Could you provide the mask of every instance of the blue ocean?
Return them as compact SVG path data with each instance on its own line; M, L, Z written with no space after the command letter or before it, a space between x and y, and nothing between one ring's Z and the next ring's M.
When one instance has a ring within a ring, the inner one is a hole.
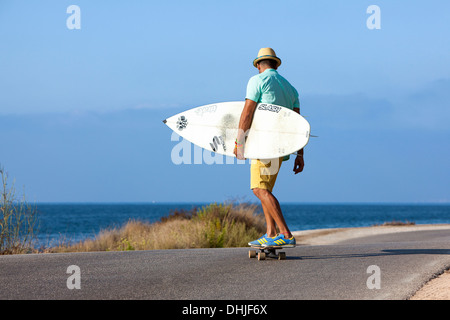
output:
M74 243L89 238L93 238L102 230L115 227L120 227L130 220L139 220L152 223L160 220L161 217L167 216L175 210L189 210L207 205L206 203L152 203L94 204L90 203L84 204L63 203L59 204L42 204L36 204L39 215L38 242L40 246L50 246L61 241ZM338 228L370 226L392 221L413 222L417 224L433 224L450 223L450 204L293 204L280 204L289 227L293 231L327 228Z

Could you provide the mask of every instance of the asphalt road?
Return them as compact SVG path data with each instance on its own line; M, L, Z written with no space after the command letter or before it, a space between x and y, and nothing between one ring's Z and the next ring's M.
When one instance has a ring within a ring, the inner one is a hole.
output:
M301 246L285 250L287 257L285 261L271 260L260 261L248 258L248 248L202 249L85 253L0 256L0 299L136 299L219 300L334 299L407 299L432 277L450 266L450 232L444 230L409 232L362 238L333 245L315 246ZM80 273L67 272L72 265L78 266ZM80 288L68 289L72 286L79 284ZM379 288L368 288L379 284Z

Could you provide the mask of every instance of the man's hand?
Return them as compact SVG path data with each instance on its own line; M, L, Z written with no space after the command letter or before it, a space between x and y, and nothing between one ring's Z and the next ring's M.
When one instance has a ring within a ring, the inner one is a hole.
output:
M236 143L235 146L233 153L235 154L237 159L241 160L245 160L244 153L244 145L243 143L241 144Z
M303 154L298 154L295 160L294 167L293 171L294 171L295 174L302 172L304 167L304 163Z
M304 167L303 149L302 149L298 151L296 159L295 158L294 168L293 170L295 174L302 172ZM300 114L300 110L298 107L294 107L293 111L294 111L299 114Z

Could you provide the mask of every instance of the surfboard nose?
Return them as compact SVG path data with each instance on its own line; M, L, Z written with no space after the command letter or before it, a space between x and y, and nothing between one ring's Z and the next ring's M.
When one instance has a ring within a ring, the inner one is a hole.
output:
M165 118L163 121L164 125L167 121Z

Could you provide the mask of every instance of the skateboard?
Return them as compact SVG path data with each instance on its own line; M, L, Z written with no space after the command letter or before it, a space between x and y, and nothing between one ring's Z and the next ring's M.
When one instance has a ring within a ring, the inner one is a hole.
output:
M249 250L249 258L258 258L258 260L264 260L267 258L272 258L280 260L285 260L286 256L285 252L278 252L278 255L276 251L276 250L283 249L283 247L279 246L265 246L267 247L259 246L250 246L253 248L258 250Z

